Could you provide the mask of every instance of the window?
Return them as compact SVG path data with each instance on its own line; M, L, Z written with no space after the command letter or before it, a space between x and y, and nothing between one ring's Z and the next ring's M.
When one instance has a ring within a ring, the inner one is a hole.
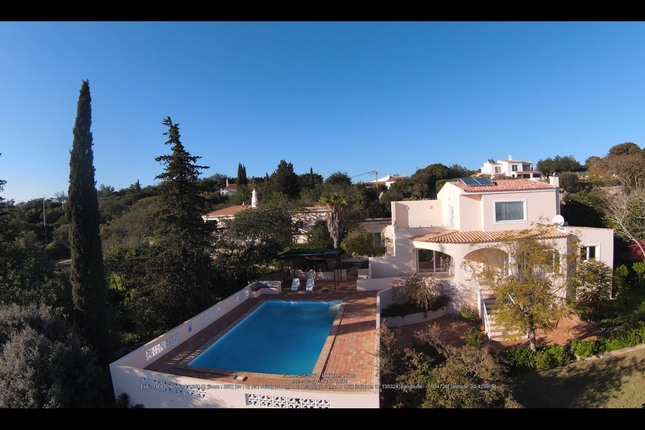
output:
M592 260L596 260L599 256L599 245L592 245L590 246L584 246L580 248L580 257L582 261Z
M514 164L513 166L512 164L512 171L517 172L519 167L519 166Z
M526 221L525 205L525 201L510 201L508 202L495 202L495 222L518 221Z
M496 166L494 167L494 171L496 174L501 173L501 168L502 167Z
M374 246L379 247L383 246L382 244L382 240L381 233L379 232L374 232L373 234L373 238Z
M296 228L302 231L303 230L305 229L305 224L304 220L300 220L296 221Z

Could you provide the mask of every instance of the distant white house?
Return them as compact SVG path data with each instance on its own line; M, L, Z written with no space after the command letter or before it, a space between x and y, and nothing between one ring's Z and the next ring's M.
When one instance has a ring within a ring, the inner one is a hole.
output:
M364 184L367 186L371 186L377 184L381 184L385 185L388 189L398 180L406 178L405 176L390 176L388 173L386 176L381 178L377 178L375 181L365 182Z
M492 177L497 176L503 176L516 178L533 179L538 179L542 178L542 172L534 170L533 162L513 160L510 154L507 160L498 160L496 163L493 159L489 159L484 164L480 171L480 176L488 176Z
M236 184L229 184L228 179L226 179L226 186L220 190L220 194L223 195L232 195L236 194Z

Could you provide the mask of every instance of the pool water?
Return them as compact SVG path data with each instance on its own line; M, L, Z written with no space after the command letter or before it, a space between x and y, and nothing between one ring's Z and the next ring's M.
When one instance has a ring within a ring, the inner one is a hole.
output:
M211 346L187 365L214 369L275 374L289 374L312 373L322 349L327 339L340 305L338 302L297 302L267 301Z

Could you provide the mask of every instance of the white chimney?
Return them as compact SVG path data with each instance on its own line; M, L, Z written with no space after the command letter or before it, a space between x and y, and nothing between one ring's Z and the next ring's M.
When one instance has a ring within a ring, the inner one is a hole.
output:
M512 160L512 155L511 157L510 153L508 159L511 160Z
M258 207L257 206L257 193L255 189L253 189L252 192L252 197L251 206L254 208Z

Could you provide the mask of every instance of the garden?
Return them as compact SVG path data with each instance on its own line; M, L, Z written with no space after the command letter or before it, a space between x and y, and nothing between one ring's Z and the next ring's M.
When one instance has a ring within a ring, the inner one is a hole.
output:
M473 327L467 330L464 346L447 345L429 325L428 330L417 333L412 347L401 349L396 345L397 329L384 326L380 329L380 359L381 385L402 387L397 390L381 389L381 408L450 408L569 407L573 408L638 407L645 405L645 347L638 347L645 344L645 289L642 272L622 264L613 273L609 272L609 284L601 266L589 264L587 276L594 281L576 284L578 294L568 303L569 309L585 320L593 323L604 332L600 337L588 339L575 339L566 345L540 345L533 352L528 345L509 347L497 353L489 352L486 340L475 325L475 311L463 307L457 317L473 323ZM407 282L402 282L396 294L399 302L381 314L399 315L428 310L437 304L441 294L421 277L409 275ZM418 298L404 287L423 284ZM462 387L450 390L445 387Z
M427 316L428 312L434 312L446 306L449 302L449 297L443 285L439 280L428 275L416 273L405 273L393 286L393 292L391 302L388 307L381 312L381 317L386 318L397 317L401 317L412 314L421 313Z

